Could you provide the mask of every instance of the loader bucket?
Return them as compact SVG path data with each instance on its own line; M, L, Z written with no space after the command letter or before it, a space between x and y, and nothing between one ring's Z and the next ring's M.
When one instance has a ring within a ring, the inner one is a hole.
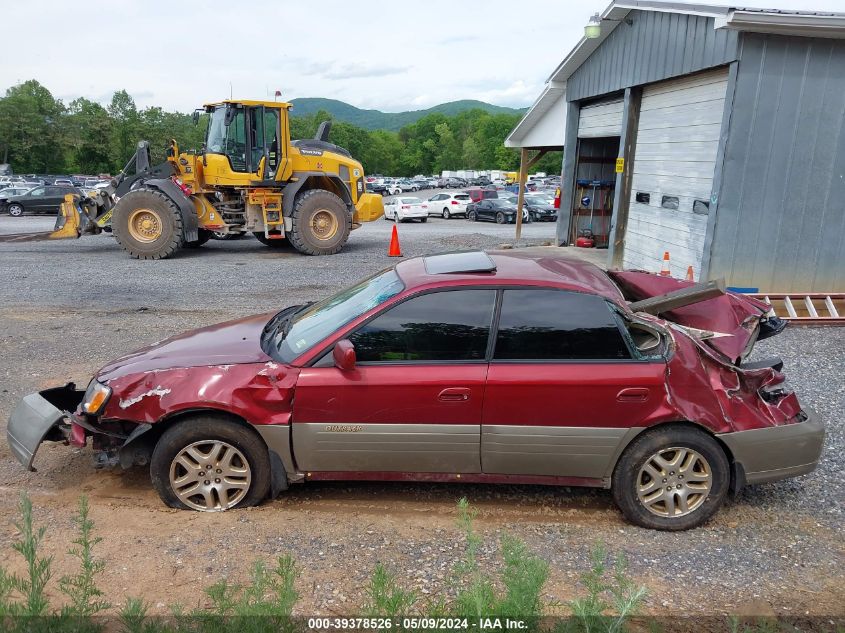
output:
M87 213L82 207L82 202L77 194L67 194L60 207L53 231L9 234L0 235L0 242L28 242L79 238L83 233L92 232L99 232L98 223L90 219Z

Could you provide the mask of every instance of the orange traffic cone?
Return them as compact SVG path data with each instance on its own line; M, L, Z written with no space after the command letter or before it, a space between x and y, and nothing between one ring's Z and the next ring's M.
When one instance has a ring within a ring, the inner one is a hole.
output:
M685 279L688 281L694 281L694 273L692 265L688 266L688 267Z
M670 261L670 256L668 251L665 251L663 257L662 267L659 274L662 276L671 276L669 265Z
M402 255L399 242L398 231L396 225L393 226L392 234L388 254L391 257L401 257Z

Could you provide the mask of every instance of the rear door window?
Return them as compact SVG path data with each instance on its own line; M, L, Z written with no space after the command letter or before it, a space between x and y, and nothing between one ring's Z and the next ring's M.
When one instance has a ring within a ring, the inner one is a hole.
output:
M615 316L604 299L595 295L549 289L506 289L504 293L494 352L494 360L518 361L591 360L622 360L631 358L631 354L619 329Z
M349 337L355 348L357 362L415 362L484 361L486 353L497 292L491 288L435 292L412 298L390 309L366 324Z

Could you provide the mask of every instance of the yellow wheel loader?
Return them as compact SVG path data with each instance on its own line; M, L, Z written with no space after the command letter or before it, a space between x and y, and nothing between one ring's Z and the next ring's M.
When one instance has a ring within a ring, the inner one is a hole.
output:
M66 196L54 232L3 236L0 241L22 241L74 237L111 229L118 243L135 259L165 259L181 248L201 246L214 234L220 236L253 233L263 244L273 247L288 243L305 255L329 255L341 251L352 229L383 216L382 196L367 193L363 168L346 150L328 142L331 121L322 123L315 138L290 141L289 113L290 103L228 100L203 106L209 120L205 143L199 152L180 153L176 140L171 141L164 164L150 166L149 144L142 141L133 157L107 190L95 197Z

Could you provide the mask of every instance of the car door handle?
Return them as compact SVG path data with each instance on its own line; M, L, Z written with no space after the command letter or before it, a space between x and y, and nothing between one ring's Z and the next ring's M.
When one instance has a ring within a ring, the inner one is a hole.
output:
M620 402L644 402L648 399L650 392L648 388L625 388L618 392L616 399Z
M471 390L468 388L446 388L441 391L438 396L438 401L449 402L458 402L470 400Z

